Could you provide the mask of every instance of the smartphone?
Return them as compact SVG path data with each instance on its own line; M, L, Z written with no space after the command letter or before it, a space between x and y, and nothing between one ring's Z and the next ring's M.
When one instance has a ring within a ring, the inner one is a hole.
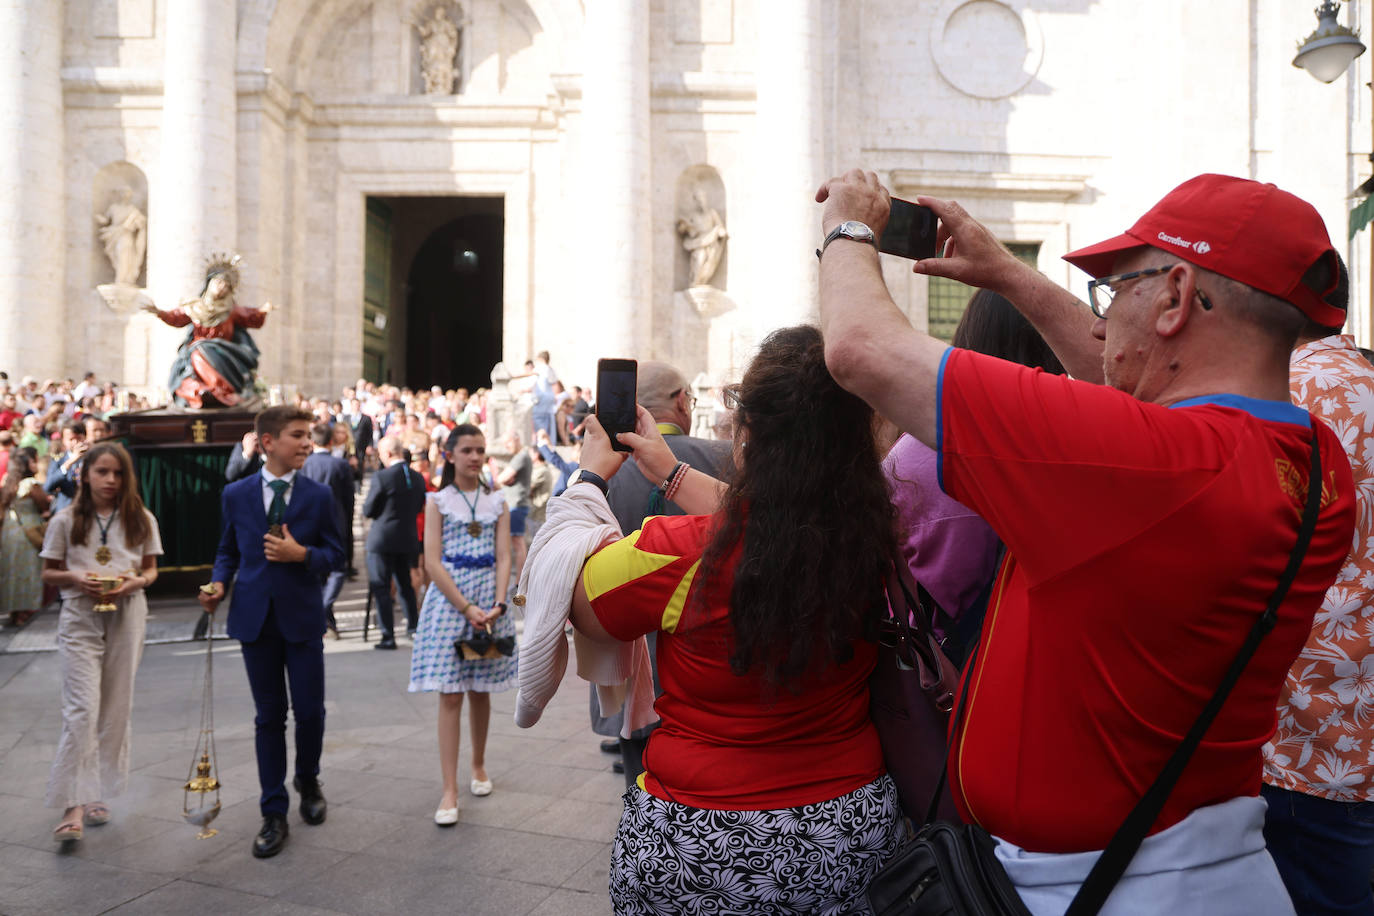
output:
M937 218L931 209L894 197L891 201L889 221L879 241L879 251L910 259L924 259L936 256Z
M632 448L619 442L616 437L617 433L634 431L636 427L637 362L632 359L599 359L597 368L596 415L599 421L610 437L613 448L618 451L630 452Z

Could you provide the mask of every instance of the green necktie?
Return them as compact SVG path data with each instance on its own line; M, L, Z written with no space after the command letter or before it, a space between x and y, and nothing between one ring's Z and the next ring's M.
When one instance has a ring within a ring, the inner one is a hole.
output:
M273 497L267 513L268 526L281 525L286 506L285 495L291 484L286 480L276 479L268 482L268 486L273 492Z

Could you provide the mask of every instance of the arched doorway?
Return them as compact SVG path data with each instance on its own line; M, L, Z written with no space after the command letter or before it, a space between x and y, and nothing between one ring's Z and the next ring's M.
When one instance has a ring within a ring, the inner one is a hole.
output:
M501 359L502 327L503 240L504 222L497 198L495 212L467 212L436 229L422 242L407 271L405 286L405 345L404 384L416 390L438 385L446 389L465 387L471 390L489 385L491 368Z

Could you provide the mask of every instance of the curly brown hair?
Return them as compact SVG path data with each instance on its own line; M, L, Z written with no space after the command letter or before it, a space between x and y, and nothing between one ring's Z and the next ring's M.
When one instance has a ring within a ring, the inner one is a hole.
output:
M738 388L737 437L745 437L741 463L717 511L714 532L704 552L696 600L704 601L733 576L729 600L735 644L730 666L739 675L757 668L769 682L796 690L804 673L829 663L842 664L852 658L854 641L870 635L875 612L884 599L884 581L895 548L894 514L873 432L873 411L865 402L839 387L825 366L822 336L814 326L804 325L775 331L764 340Z

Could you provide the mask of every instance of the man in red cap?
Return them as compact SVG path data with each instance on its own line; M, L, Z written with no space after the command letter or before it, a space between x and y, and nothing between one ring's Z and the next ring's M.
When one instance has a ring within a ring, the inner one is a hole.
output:
M1292 913L1292 905L1263 841L1262 748L1274 731L1279 689L1348 550L1355 523L1350 469L1338 438L1288 399L1288 356L1306 319L1330 322L1333 308L1321 299L1335 284L1335 253L1315 209L1272 185L1210 174L1183 183L1120 236L1066 256L1093 276L1088 306L1020 262L954 202L919 198L940 217L946 257L918 262L914 270L991 289L1015 302L1055 349L1074 381L951 347L911 328L886 291L871 236L882 234L891 204L875 174L856 170L823 184L816 198L824 202L820 308L829 368L841 384L939 452L941 487L985 517L1007 546L1008 558L990 603L975 665L964 677L963 718L951 741L949 779L959 811L997 838L996 854L1033 913L1062 913L1098 857L1195 722L1273 594L1297 539L1315 447L1321 452L1320 513L1301 567L1265 635L1110 898L1124 912Z

